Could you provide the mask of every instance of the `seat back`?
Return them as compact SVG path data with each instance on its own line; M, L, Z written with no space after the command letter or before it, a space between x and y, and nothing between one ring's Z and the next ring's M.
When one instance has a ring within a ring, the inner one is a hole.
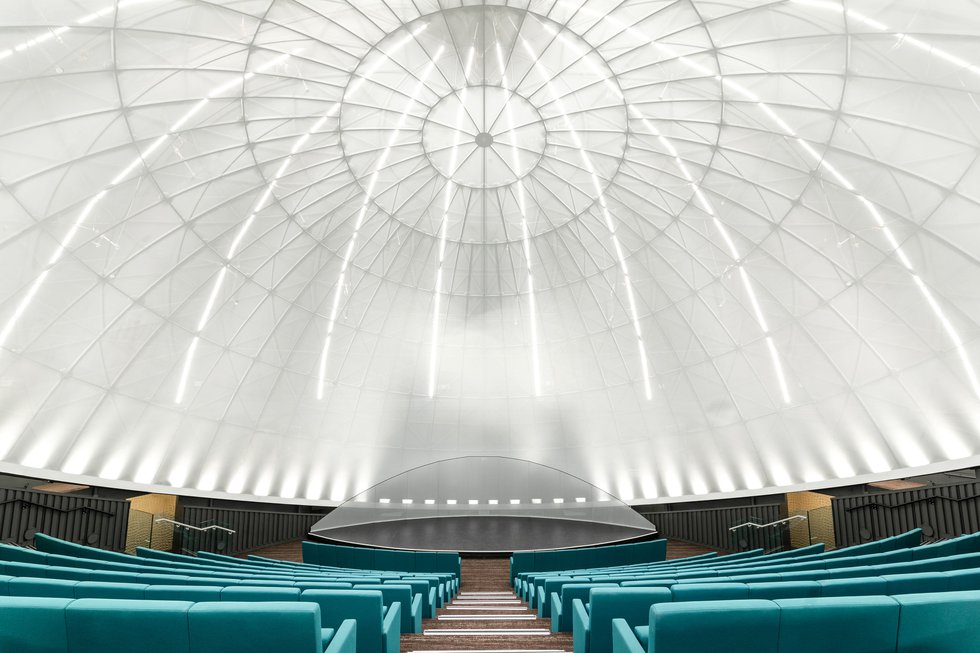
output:
M959 591L936 594L913 594L897 596L894 600L900 605L900 619L898 634L897 650L903 652L926 651L933 653L958 653L975 650L980 639L980 591Z
M276 587L246 586L225 587L220 591L220 601L255 602L294 602L299 600L301 595L301 589L292 587Z
M380 591L384 606L390 606L396 603L400 603L400 630L404 633L411 633L414 628L414 620L411 612L413 597L413 588L406 584L362 584L353 586L353 590L363 590Z
M323 627L338 628L345 619L355 619L357 623L356 633L357 649L358 653L375 653L381 650L382 642L383 612L383 600L380 592L371 590L317 590L302 591L301 602L312 602L319 605Z
M674 602L745 599L749 598L749 592L748 585L744 583L730 583L723 583L678 584L669 588Z
M213 653L217 651L231 651L242 653L322 653L320 609L316 604L307 602L270 603L254 602L209 602L194 604L187 613L187 627L190 645L189 653Z
M65 614L68 638L71 653L112 653L137 650L141 653L189 653L189 647L187 623L189 610L194 603L178 601L157 601L114 599L79 599L68 605Z
M0 651L8 651L20 653L68 653L68 639L65 612L72 600L67 598L43 598L23 596L0 596Z
M773 602L779 607L780 617L778 626L780 651L792 651L796 653L823 653L827 651L838 653L892 653L896 651L900 611L899 604L894 598L886 596L864 596L858 597L813 598L805 599L781 599Z
M589 600L590 636L590 653L612 653L612 619L621 617L632 627L648 624L650 605L672 601L671 590L663 587L653 587L649 588L597 588L590 590Z
M649 653L656 651L694 653L777 653L777 644L780 627L780 609L773 601L746 599L742 600L718 600L702 602L660 603L651 606L649 613L650 638L648 648Z

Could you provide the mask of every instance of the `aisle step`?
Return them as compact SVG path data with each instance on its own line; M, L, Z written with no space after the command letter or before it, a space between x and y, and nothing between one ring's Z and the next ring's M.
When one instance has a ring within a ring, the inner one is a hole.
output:
M430 636L547 636L551 635L550 629L544 628L526 628L498 629L488 628L486 629L427 629L423 630L423 635Z
M539 618L535 615L439 615L436 620L455 621L470 621L493 620L536 620Z

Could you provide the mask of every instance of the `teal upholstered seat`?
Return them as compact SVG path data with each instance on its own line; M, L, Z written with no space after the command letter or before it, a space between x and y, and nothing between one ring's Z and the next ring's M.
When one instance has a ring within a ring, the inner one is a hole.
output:
M225 601L258 602L262 601L269 602L282 602L299 601L301 593L301 589L292 587L272 587L250 586L240 585L242 586L226 587L221 590L220 600Z
M885 594L890 595L931 592L942 592L947 590L949 586L949 579L945 572L922 572L907 574L882 576L886 583Z
M145 599L189 601L194 602L216 601L220 600L223 588L219 586L195 586L173 585L149 585L145 591Z
M897 652L902 653L964 653L977 650L980 643L980 591L965 591L937 594L911 594L894 597L900 608Z
M806 598L820 596L821 586L815 581L786 581L770 583L748 583L748 597L756 599Z
M817 581L821 588L821 597L885 595L887 586L886 581L880 577L865 577L861 578L832 579Z
M551 628L552 632L571 632L573 624L572 613L573 601L577 599L584 603L588 601L590 591L594 588L609 588L616 587L615 583L576 582L562 585L559 594L553 592L551 601L552 607Z
M16 597L0 597L0 651L22 653L68 653L68 639L65 612L72 600L65 598L43 598L18 596Z
M368 590L304 590L301 597L301 602L315 602L320 608L323 627L337 628L344 620L353 619L357 622L356 634L357 653L399 653L400 609L392 607L385 616L383 609L383 600L380 592Z
M320 653L322 649L322 635L319 606L308 602L273 603L251 602L209 602L194 604L187 613L187 628L190 646L189 653L212 653L227 651L237 653Z
M71 599L75 598L75 586L79 581L28 577L26 578L11 578L7 584L8 594L12 596L66 598Z
M189 652L188 629L188 611L194 604L188 602L170 601L79 599L67 606L65 613L70 653L121 653L135 651L142 653L185 653Z
M144 584L89 581L80 581L74 586L75 597L81 599L88 598L121 599L139 600L145 598L145 589L149 586Z
M389 606L399 603L401 618L400 629L402 633L417 633L422 631L422 593L413 593L413 588L406 584L384 583L380 584L374 584L354 585L353 590L372 590L381 592L384 605Z
M649 653L669 653L673 652L694 653L777 653L777 641L780 629L780 608L772 601L746 599L733 601L717 600L704 602L664 603L653 605L649 613Z
M586 612L581 601L573 601L574 608L573 621L573 645L575 653L612 653L612 620L616 618L624 619L630 628L648 623L650 605L672 601L670 589L661 587L641 588L595 588L590 591L589 608Z
M671 586L670 591L675 602L738 599L749 599L749 592L748 585L744 583L701 583L697 584L688 584Z
M893 653L896 649L899 620L899 604L895 599L885 596L863 596L857 597L814 598L808 599L781 599L774 602L780 609L779 634L779 651L799 653L823 653L830 651L837 653Z

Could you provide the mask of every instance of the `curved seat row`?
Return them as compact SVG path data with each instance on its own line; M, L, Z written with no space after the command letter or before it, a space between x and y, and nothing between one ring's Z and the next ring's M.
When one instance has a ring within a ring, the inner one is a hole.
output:
M980 591L967 591L893 596L878 596L726 601L654 604L649 609L648 623L632 628L624 618L612 622L613 653L713 653L723 650L727 653L825 653L963 653L977 650L980 639Z
M0 651L22 653L207 653L354 653L358 624L352 620L343 621L335 627L323 628L319 606L314 603L255 603L178 601L12 597L0 597Z
M547 599L550 595L540 590L549 578L561 577L595 581L616 582L663 577L687 578L723 576L736 573L742 575L772 571L772 567L786 568L791 565L798 570L905 561L914 559L980 551L980 540L972 536L921 547L921 528L900 535L851 547L825 552L820 544L780 553L764 555L757 551L714 558L702 558L614 568L600 568L569 570L562 572L551 572L518 574L515 580L515 590L533 607L537 607L539 601ZM869 558L876 555L884 557Z
M942 572L899 574L828 580L743 583L677 584L667 587L615 587L565 586L562 590L564 599L572 604L571 616L566 617L571 623L574 653L612 653L612 624L615 619L623 619L631 627L645 625L652 604L752 600L756 599L829 598L882 595L887 596L954 591L980 590L980 569L969 568Z
M144 602L175 601L202 603L298 603L314 605L324 627L338 629L346 620L357 623L354 653L398 653L400 644L399 624L401 607L398 603L385 607L381 592L369 590L341 590L307 589L280 587L155 585L136 583L81 581L47 578L0 576L0 594L10 597L77 599L110 599L129 602L135 610ZM0 648L3 652L20 650Z

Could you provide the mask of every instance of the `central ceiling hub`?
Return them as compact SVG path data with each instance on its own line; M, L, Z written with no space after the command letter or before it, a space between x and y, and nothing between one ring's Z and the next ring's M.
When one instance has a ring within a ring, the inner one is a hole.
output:
M435 168L444 176L461 185L477 188L491 188L509 185L526 176L540 161L547 143L547 134L543 120L536 107L521 95L497 85L472 85L455 91L441 98L431 109L425 121L422 132L423 149Z

